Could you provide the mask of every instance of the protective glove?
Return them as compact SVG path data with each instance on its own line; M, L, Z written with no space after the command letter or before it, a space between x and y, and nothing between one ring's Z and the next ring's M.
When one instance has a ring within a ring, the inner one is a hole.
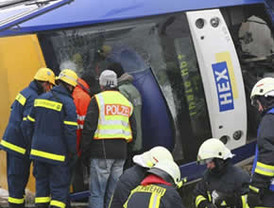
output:
M248 194L247 198L247 202L250 207L251 208L253 208L254 207L262 204L260 192L256 192L251 190L250 191Z
M222 193L218 192L219 196L215 199L215 203L214 204L218 207L239 207L239 204L237 204L237 200L238 198L241 202L240 197L240 195L236 196L232 193Z

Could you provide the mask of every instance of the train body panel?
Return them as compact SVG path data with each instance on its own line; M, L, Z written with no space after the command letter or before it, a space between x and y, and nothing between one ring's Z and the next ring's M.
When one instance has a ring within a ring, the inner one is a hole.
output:
M18 92L28 86L38 68L46 66L40 46L36 35L24 35L22 36L8 37L4 37L0 38L0 85L1 96L0 107L1 118L0 125L0 130L1 138L4 133L9 117L11 104L13 103ZM1 187L7 188L6 168L2 168L6 166L6 155L4 151L0 152L1 169L0 167L1 174L0 181ZM34 180L32 177L29 183L29 187L31 191L34 191ZM8 52L12 50L12 53Z
M156 145L163 145L172 151L175 159L181 166L183 176L188 176L191 180L200 177L204 167L197 167L194 161L200 144L206 139L213 136L221 139L231 149L239 155L236 162L251 156L253 152L259 116L249 103L249 94L254 83L260 78L266 76L273 76L273 37L270 27L273 31L273 14L272 5L263 0L216 0L208 1L198 0L194 3L190 0L153 1L135 0L130 1L116 0L111 2L107 0L95 1L85 0L63 1L64 5L46 13L42 6L41 11L29 16L24 16L6 24L0 24L0 45L1 93L8 98L1 102L0 108L4 116L1 120L1 131L2 135L8 119L8 109L16 93L30 81L36 69L46 65L57 73L64 67L72 68L81 75L85 71L90 71L97 79L109 62L119 62L129 74L134 77L134 85L140 90L143 100L142 120L144 151ZM259 35L254 30L265 31ZM268 46L260 48L263 42ZM25 4L20 4L18 8L22 8ZM36 40L28 44L29 39ZM10 28L4 28L15 24Z

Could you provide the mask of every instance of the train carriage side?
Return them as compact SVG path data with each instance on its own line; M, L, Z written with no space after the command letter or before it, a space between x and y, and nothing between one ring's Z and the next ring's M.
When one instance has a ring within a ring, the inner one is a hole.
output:
M142 122L144 150L156 145L163 145L172 150L176 161L181 164L182 173L191 180L200 176L202 170L195 165L196 154L199 146L204 140L212 136L220 138L224 142L243 159L253 154L253 143L259 118L257 114L249 103L250 89L259 78L273 75L273 34L271 34L271 20L267 14L264 4L240 5L228 6L212 9L201 9L193 11L170 12L166 14L150 15L146 17L125 19L117 21L83 25L77 24L60 27L56 26L42 31L30 31L38 35L39 45L35 44L42 51L44 63L57 71L65 65L73 68L80 74L87 70L97 78L109 62L120 62L126 71L134 76L136 87L140 90L143 100ZM21 71L30 74L43 63L22 68L15 67L11 63L13 59L0 55L5 65L0 73L8 73L12 69L17 72ZM29 47L22 47L23 41L5 51L15 56L14 51L30 51ZM20 89L31 76L27 75L23 81L19 80L15 91ZM5 122L1 123L1 134L4 129L8 116L6 112ZM12 101L11 97L9 101L3 104L5 111ZM5 40L0 37L0 51ZM31 63L32 59L27 56L24 61ZM14 86L10 83L5 83L9 87ZM257 35L256 30L262 31ZM10 93L10 97L16 96Z

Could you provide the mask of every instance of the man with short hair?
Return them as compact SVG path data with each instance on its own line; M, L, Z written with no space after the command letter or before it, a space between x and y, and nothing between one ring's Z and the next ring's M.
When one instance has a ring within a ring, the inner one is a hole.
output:
M117 181L123 171L123 167L127 154L127 143L132 142L135 137L135 120L132 114L133 112L133 106L117 89L117 76L115 72L108 70L104 70L99 77L99 83L103 92L96 94L91 100L87 113L82 134L82 139L81 143L82 155L83 160L90 164L90 195L89 208L104 208L108 207L109 202Z
M40 68L34 76L34 80L30 83L28 87L22 90L16 97L11 107L11 113L8 125L2 139L1 144L1 148L7 152L7 172L8 182L9 196L8 201L11 208L16 207L20 208L24 207L25 202L24 198L25 192L25 188L27 184L29 176L29 172L31 160L29 158L29 154L31 141L26 138L25 130L22 126L23 121L25 121L33 105L35 99L41 94L50 90L55 83L55 77L54 73L51 69L47 68Z

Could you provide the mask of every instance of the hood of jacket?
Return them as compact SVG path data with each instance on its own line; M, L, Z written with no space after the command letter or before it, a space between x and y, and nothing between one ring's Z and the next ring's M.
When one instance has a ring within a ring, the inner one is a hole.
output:
M78 78L77 82L78 82L77 86L75 87L74 91L80 90L85 92L89 94L89 87L90 89L89 85L83 80L84 79Z
M130 82L128 83L132 83L134 79L133 76L127 73L125 73L121 75L118 79L118 85L122 85L122 84L126 83Z

